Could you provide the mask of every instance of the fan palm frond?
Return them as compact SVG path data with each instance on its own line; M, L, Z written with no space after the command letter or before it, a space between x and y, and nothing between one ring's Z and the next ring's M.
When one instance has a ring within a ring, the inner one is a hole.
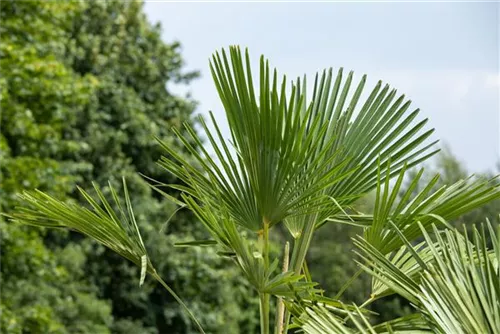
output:
M352 89L353 72L350 72L343 83L343 69L339 70L333 82L333 70L322 72L321 78L317 74L314 86L314 92L310 103L314 115L318 114L327 127L326 140L334 137L334 145L330 148L334 152L339 151L338 155L330 164L334 167L340 161L349 161L340 169L345 172L352 169L357 171L325 189L325 194L334 199L342 206L350 204L377 186L378 173L389 171L391 177L396 176L404 167L409 168L427 159L439 151L433 148L437 141L427 142L435 129L426 129L428 119L418 120L419 108L409 113L411 102L403 95L397 95L397 90L393 89L379 81L373 89L359 111L355 112L366 82L366 75L364 75L354 90ZM326 211L317 218L320 225L330 214L341 211L338 205L330 205L331 212ZM348 94L352 94L351 100L347 101Z
M392 171L388 168L385 175L378 174L374 212L370 215L353 215L341 214L328 220L365 227L365 237L368 242L385 254L398 249L404 245L404 239L411 242L422 236L422 230L418 224L424 227L428 231L434 223L445 227L451 227L447 222L455 219L466 213L500 197L500 186L497 181L498 177L490 179L477 178L473 176L450 185L444 185L435 190L435 187L439 179L439 175L435 176L417 192L424 170L420 169L410 181L406 190L402 191L402 185L408 170L407 166L403 166L395 182L391 187L390 182ZM405 239L400 237L401 233Z
M348 102L354 73L350 72L343 84L342 68L334 79L332 69L316 77L312 100L306 101L306 80L299 80L288 89L285 76L279 83L276 70L271 71L268 62L261 58L260 67L259 88L254 87L248 52L243 56L238 47L231 47L228 55L223 51L214 55L211 64L212 75L227 116L231 137L230 141L224 138L213 116L214 131L210 131L202 118L200 122L217 158L211 157L190 125L185 125L186 135L179 130L174 130L177 137L187 150L194 155L200 168L195 167L166 143L161 142L167 154L158 164L184 182L184 187L172 186L195 198L219 198L218 206L224 206L236 223L255 231L261 230L265 221L271 226L283 220L315 214L319 223L376 186L378 166L384 170L390 166L395 176L406 162L410 167L438 152L429 150L435 144L423 145L434 129L422 132L428 120L423 120L412 126L418 115L418 109L405 117L410 104L402 95L396 99L396 91L378 83L358 113L354 112L364 88L366 75L362 79Z
M333 333L342 334L365 334L388 333L398 333L417 334L432 333L427 325L425 319L419 314L412 314L375 325L371 323L369 318L355 305L352 310L346 310L347 317L340 317L330 312L326 308L319 306L306 308L300 319L297 320L304 332L308 334L329 334Z
M99 186L93 182L94 189L97 196L96 199L83 189L78 189L89 205L91 209L57 200L49 195L37 190L30 192L23 192L19 197L27 206L20 207L11 216L12 221L41 227L58 228L64 227L81 233L90 237L141 267L141 285L147 271L153 271L154 269L147 255L133 212L125 180L123 180L125 203L120 200L114 188L109 183L109 189L112 196L112 203L108 201Z
M123 179L123 186L124 202L120 198L115 190L109 182L109 189L113 202L109 202L101 189L97 184L93 183L94 189L97 197L93 197L83 189L78 188L90 208L64 202L54 198L49 195L38 190L21 194L20 198L24 206L18 207L16 212L8 216L11 221L40 227L59 228L67 228L83 234L93 239L137 265L141 268L140 285L143 284L147 272L151 274L177 301L184 309L193 321L200 332L205 333L194 315L182 300L162 279L156 271L147 254L133 211L130 198L125 179Z
M459 181L449 186L443 186L431 193L431 189L437 181L438 177L433 178L412 200L409 200L411 194L414 190L414 186L418 181L418 177L413 180L412 184L404 194L402 199L391 213L390 219L401 231L406 238L411 241L422 235L422 229L415 222L419 222L428 231L433 223L443 223L445 226L447 221L451 221L472 210L500 197L500 186L494 182L497 177L487 180L472 176L467 179ZM399 247L402 241L396 230L389 231L384 241L383 252L388 252ZM421 171L418 175L423 175ZM394 188L393 192L398 191ZM391 209L386 206L387 210Z
M500 273L498 263L500 241L497 233L487 221L487 234L483 226L480 230L474 228L471 240L466 229L462 235L457 229L441 231L433 226L434 238L429 235L423 225L419 224L425 239L425 245L412 246L406 245L404 250L406 261L402 261L402 257L390 257L360 238L355 241L364 262L360 264L364 269L386 285L383 289L380 284L371 299L377 299L392 290L406 298L424 315L433 331L439 333L496 333L500 327ZM489 240L492 244L492 250L487 247Z
M236 223L253 231L262 230L264 222L271 226L290 216L308 214L320 209L327 202L320 190L338 182L352 173L355 169L340 171L347 163L347 157L332 167L331 163L339 153L332 149L334 142L333 138L325 141L327 126L321 123L323 115L313 112L312 107L307 108L299 85L291 85L291 96L287 98L286 77L279 86L276 70L272 75L267 61L261 58L260 71L260 96L257 100L247 52L245 62L239 49L233 46L230 50L230 62L225 52L215 54L210 65L216 86L225 109L231 132L232 143L228 145L212 115L215 132L211 133L203 118L200 122L217 157L217 161L211 157L190 125L185 125L186 135L175 129L177 137L189 152L194 155L201 170L192 165L165 143L161 144L169 156L161 159L159 164L184 182L185 186L172 186L199 200L203 197L206 202L217 198L219 203L212 202L214 207L224 207Z

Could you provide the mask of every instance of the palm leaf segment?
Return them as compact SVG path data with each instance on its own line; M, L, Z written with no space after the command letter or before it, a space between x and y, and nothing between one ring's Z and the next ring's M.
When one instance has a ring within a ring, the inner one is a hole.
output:
M301 328L306 334L329 334L333 333L344 334L364 334L387 333L423 333L432 333L424 318L419 314L411 314L374 325L364 310L354 305L352 306L344 306L343 314L340 314L337 309L335 313L323 306L314 306L305 308L300 316L294 319L295 324Z

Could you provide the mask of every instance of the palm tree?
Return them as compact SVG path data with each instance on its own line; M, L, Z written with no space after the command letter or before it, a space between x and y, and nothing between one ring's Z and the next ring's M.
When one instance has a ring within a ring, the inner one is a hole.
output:
M385 285L377 260L388 258L412 275L416 275L417 265L431 257L431 250L426 248L422 258L415 257L416 264L407 264L408 256L425 248L413 248L412 243L436 226L446 229L448 221L493 199L500 197L500 189L487 181L470 179L433 191L437 177L415 195L416 186L424 170L419 171L406 192L399 197L400 189L408 170L437 153L436 141L430 140L434 130L427 128L428 119L419 119L419 109L410 111L410 102L388 86L378 82L362 104L358 104L364 89L366 75L352 88L353 72L345 76L341 68L334 77L332 69L315 76L311 100L307 98L306 78L288 84L286 77L278 78L277 70L271 70L268 61L261 57L258 82L255 86L248 52L242 53L238 47L231 47L228 52L215 53L209 65L229 123L230 138L224 138L214 116L209 114L215 130L210 130L204 119L200 117L200 123L215 156L204 146L200 137L188 123L184 129L173 129L176 138L195 159L197 164L192 164L166 142L157 139L166 152L158 164L180 180L181 184L166 185L153 181L150 186L182 207L191 210L211 235L211 240L195 240L183 246L216 246L221 255L231 258L259 295L260 302L261 334L270 333L270 297L276 297L278 305L275 317L275 333L286 332L290 327L321 328L325 331L341 332L346 325L341 316L352 321L359 328L370 328L365 309L321 296L305 267L305 259L314 233L325 224L340 223L354 224L360 228L360 267L374 274L373 293L368 302L396 291L409 298L409 292L402 287ZM134 219L125 185L125 210L113 191L114 205L110 205L96 186L101 205L83 191L92 210L65 204L39 192L28 192L21 196L27 205L11 216L15 221L49 227L69 227L92 237L142 267L141 282L146 272L162 282L148 258ZM291 257L286 246L283 256L272 258L269 251L270 237L278 224L284 224L290 232ZM353 204L372 190L377 193L374 213L363 213L355 211ZM399 319L399 326L423 325L419 318ZM330 327L315 327L311 325L316 321L329 321ZM163 185L180 192L180 196L173 198ZM283 270L277 269L281 261Z

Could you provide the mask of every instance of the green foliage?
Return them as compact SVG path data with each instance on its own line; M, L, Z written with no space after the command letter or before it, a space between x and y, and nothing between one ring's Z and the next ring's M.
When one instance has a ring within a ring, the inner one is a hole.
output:
M0 150L0 205L2 213L10 213L18 201L16 194L24 190L37 188L70 205L83 199L75 190L77 183L87 190L93 180L102 185L109 181L116 188L122 176L126 177L138 226L142 232L145 246L155 245L149 254L161 276L178 291L184 290L183 297L193 310L201 310L199 318L210 332L217 332L224 324L235 331L252 332L255 325L254 312L246 306L255 302L247 286L241 285L238 273L211 251L198 256L191 250L172 249L173 242L206 237L189 213L181 211L174 216L166 230L164 225L176 208L153 193L137 173L139 171L167 183L179 182L154 165L162 150L154 139L154 135L170 142L168 129L185 121L189 122L196 103L189 98L171 94L165 83L188 82L197 76L197 72L185 72L178 43L166 44L161 40L160 27L150 25L143 14L141 2L108 1L92 3L88 2L2 1L0 32L1 99ZM32 333L50 332L49 327L61 333L103 333L107 331L93 326L104 326L114 333L129 333L131 327L140 333L193 332L194 328L173 299L161 286L147 280L142 288L137 288L140 270L95 243L84 241L73 232L33 230L2 222L1 234L2 252L2 326L9 325L13 333L22 328L33 328ZM81 246L79 271L68 270L73 261L63 260L58 253ZM47 279L42 269L49 272L56 269L67 272L65 279ZM38 249L42 258L56 258L45 264L29 262L34 249ZM28 298L17 288L26 286L41 292ZM21 275L13 265L3 265L11 260L26 269ZM14 230L19 234L13 241L9 239ZM201 284L200 277L206 277L210 284ZM66 288L70 281L75 281L73 288ZM109 187L103 187L103 192L109 195ZM78 311L81 315L77 322L74 314ZM219 296L212 296L211 291L219 291ZM174 238L165 233L179 234ZM206 270L209 266L220 270ZM93 310L103 316L97 318ZM202 261L206 267L197 266Z
M35 230L1 222L2 240L1 256L2 260L1 280L2 284L2 294L0 330L4 333L110 333L109 329L113 321L111 313L111 306L108 301L96 299L97 290L85 283L86 278L84 272L85 256L81 246L74 244L52 251L45 246L40 236Z
M482 227L481 232L474 228L471 236L465 229L463 235L457 229L441 231L433 227L434 239L427 233L424 227L420 225L425 237L425 243L414 246L409 245L402 248L399 253L405 256L385 256L366 241L359 238L358 244L365 261L363 267L388 289L392 290L411 301L414 308L420 312L426 320L428 328L435 333L495 333L500 321L500 296L499 285L500 273L498 264L499 240L495 231L488 221L486 227ZM487 248L488 240L492 241L492 249Z
M56 3L14 2L3 2L1 8L2 23L0 33L2 37L0 65L2 69L1 89L2 93L1 105L2 117L0 143L2 162L1 206L3 211L12 206L15 201L14 195L24 188L37 188L61 194L71 191L77 181L81 181L78 175L91 168L91 164L68 158L88 149L88 145L68 136L67 132L77 124L77 114L82 114L91 99L96 86L95 78L91 76L80 77L65 65L61 59L69 39L69 33L62 24L54 24L55 20L67 20L65 10L70 10L77 5L69 4L60 7Z
M324 225L326 221L357 226L364 242L384 255L388 254L398 260L404 258L400 250L419 238L437 222L449 228L449 221L500 197L500 189L493 180L463 180L435 189L439 176L432 178L421 189L417 189L423 170L417 173L406 190L399 194L408 169L436 153L431 149L435 142L424 143L434 130L425 130L426 119L412 125L418 114L418 109L406 116L409 105L402 96L392 103L396 93L378 83L357 115L353 117L355 107L364 86L365 76L356 89L347 109L343 111L352 78L350 73L342 88L342 70L332 86L332 71L316 79L312 101L306 101L299 80L287 97L286 78L279 88L276 70L272 78L267 62L261 57L258 101L254 89L248 52L244 57L237 47L231 47L229 58L224 51L214 55L211 65L212 74L227 115L234 152L222 136L213 116L215 130L212 134L202 120L202 125L217 156L216 162L202 146L200 154L190 142L202 144L189 123L185 127L188 135L173 130L179 140L197 159L197 164L191 164L166 143L159 141L169 156L161 158L160 165L186 184L168 186L182 192L182 201L176 200L176 204L190 208L205 226L214 239L189 243L193 246L215 245L221 253L232 257L248 281L260 294L261 333L269 333L269 294L298 302L310 295L313 301L317 297L309 273L303 267L315 230ZM285 221L295 241L291 261L291 269L277 275L273 273L278 265L278 258L270 258L268 249L270 229ZM370 190L375 190L375 201L372 214L356 212L353 204ZM374 280L369 302L390 294L386 286ZM394 186L389 182L397 176ZM285 315L285 327L290 322Z
M326 71L316 77L311 100L306 99L306 78L287 86L261 57L258 85L254 85L248 54L243 55L237 47L213 56L211 71L230 125L231 141L223 138L212 115L216 131L210 132L203 119L198 119L216 155L211 158L195 130L194 100L170 94L167 83L188 82L198 74L184 71L178 43L166 44L161 41L159 27L147 23L140 2L55 2L7 1L1 4L0 88L2 113L0 143L0 209L14 222L1 222L2 262L1 330L11 333L140 333L195 332L199 324L188 319L194 313L208 333L256 332L257 303L260 308L260 331L269 333L274 296L288 309L276 315L276 329L301 326L306 332L384 332L414 330L444 332L489 332L498 326L498 238L473 231L471 241L457 233L441 231L463 215L500 197L498 179L465 178L467 172L448 154L437 167L444 169L444 182L409 169L435 154L426 119L419 120L419 110L409 111L410 102L379 81L363 104L358 105L367 77L352 88L353 73ZM376 300L385 302L371 308L384 311L376 326L366 306ZM35 230L13 225L16 221L44 227L58 227L57 231ZM353 246L360 255L357 263L374 278L361 274L351 260ZM97 196L76 189L76 183L87 189L93 180L107 187L94 186ZM278 252L275 241L291 243L292 254ZM14 194L35 188L20 197L24 205L12 213L19 200ZM137 172L142 172L155 181L149 188ZM115 192L121 177L128 179L122 193ZM422 314L407 314L407 301ZM74 230L91 237L101 244L81 239ZM364 302L362 307L345 305L346 301ZM315 284L316 276L322 287L335 290L326 293ZM486 213L498 213L498 206L492 205ZM404 310L393 311L395 306L405 304ZM174 292L182 293L186 306ZM159 167L154 163L163 152ZM432 229L437 241L427 235ZM156 281L145 278L147 271Z

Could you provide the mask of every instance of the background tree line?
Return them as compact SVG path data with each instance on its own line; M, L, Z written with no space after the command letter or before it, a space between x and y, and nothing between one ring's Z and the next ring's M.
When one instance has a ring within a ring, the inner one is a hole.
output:
M37 188L68 201L79 201L76 184L89 189L91 179L104 186L109 179L114 186L120 183L118 176L125 176L133 197L133 204L147 248L162 277L183 297L205 326L206 331L217 333L257 333L258 322L256 294L241 280L237 269L210 249L175 249L173 243L203 237L202 229L191 214L176 207L150 190L138 171L166 183L178 182L154 166L161 153L153 135L174 143L167 130L184 122L194 123L195 100L169 92L167 83L188 83L200 74L185 69L179 43L167 44L160 39L160 26L150 24L143 13L141 2L62 2L2 1L0 32L0 106L1 110L0 137L0 209L7 214L17 203L16 194L23 189ZM72 232L43 230L10 224L2 220L0 224L1 260L1 333L191 333L195 330L172 298L153 282L147 280L142 288L137 287L138 268L101 246ZM354 228L332 224L319 233L307 260L311 271L322 287L333 296L358 269L352 260L350 237L358 231ZM450 183L466 176L467 170L448 151L432 167L443 175L443 182ZM345 302L363 302L370 282L362 276L342 295ZM390 316L407 311L399 298L374 304L374 311ZM465 217L461 222L474 223L495 215L500 206L498 201ZM368 201L359 203L359 207L374 205Z
M141 172L168 183L176 182L154 167L161 153L152 136L164 138L169 128L191 120L196 101L169 92L165 83L188 82L199 74L184 70L179 43L167 44L160 39L160 27L148 24L139 2L57 2L1 1L1 105L2 115L0 145L1 175L0 195L2 212L9 212L16 204L16 193L25 188L38 188L69 201L79 200L75 188L76 183L87 188L92 178L104 185L109 178L114 185L122 175L127 178L136 211L146 243L157 245L151 254L163 278L185 298L212 331L228 326L231 332L248 332L254 325L254 314L248 314L245 288L241 288L236 270L228 266L210 250L197 252L174 249L173 242L192 238L201 231L190 214L178 212L163 233L158 233L175 209L173 205L156 196L137 173ZM139 274L137 268L106 249L73 233L44 231L1 222L2 333L146 333L191 332L190 322L169 295L152 282L139 289L136 278Z

